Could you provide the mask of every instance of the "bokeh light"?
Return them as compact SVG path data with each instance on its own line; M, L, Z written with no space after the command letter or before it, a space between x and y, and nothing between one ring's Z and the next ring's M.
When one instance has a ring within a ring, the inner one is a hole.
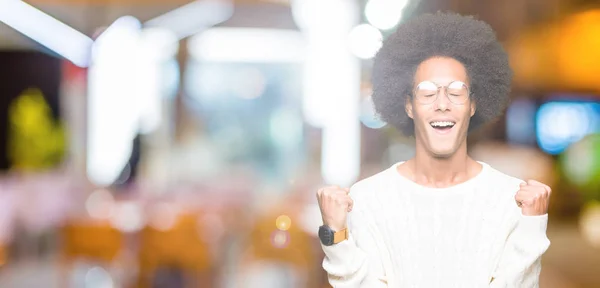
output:
M100 267L93 267L86 272L85 279L85 286L83 287L90 288L111 288L115 287L113 280L109 272L104 269Z
M283 231L287 231L291 226L291 219L289 216L285 215L281 215L277 217L276 222L276 226L279 230Z
M348 37L350 51L357 57L363 59L369 59L375 56L378 51L382 45L383 37L380 31L376 28L368 24L362 24L353 28L350 33Z
M88 197L85 204L87 212L92 218L101 219L109 219L112 215L114 211L114 199L111 193L107 190L103 189L99 189L91 193Z
M403 10L409 0L369 0L365 7L365 15L370 24L382 30L386 30L390 29L394 27L398 24L402 17Z
M571 144L581 139L587 135L598 131L593 131L599 128L598 124L600 117L597 111L600 111L600 104L596 103L574 102L550 102L541 105L537 113L536 127L538 144L542 150L550 154L556 155L562 152Z
M282 249L287 247L290 243L290 235L287 231L275 230L271 235L271 243L275 248Z
M148 216L148 221L150 226L160 231L167 231L171 229L175 224L177 220L178 216L178 209L174 204L170 203L155 203L152 207Z
M570 146L560 158L560 162L565 175L568 180L586 194L586 198L600 200L600 134L593 134L586 137Z
M130 201L118 203L115 207L115 212L110 219L112 226L126 233L132 233L141 230L145 223L142 212L142 207L137 202Z
M579 222L580 230L583 237L589 244L596 248L600 248L600 201L591 201L585 205L581 212Z
M367 127L373 129L379 129L386 126L388 124L381 120L377 114L375 110L371 95L362 100L360 108L361 109L360 118L361 123Z

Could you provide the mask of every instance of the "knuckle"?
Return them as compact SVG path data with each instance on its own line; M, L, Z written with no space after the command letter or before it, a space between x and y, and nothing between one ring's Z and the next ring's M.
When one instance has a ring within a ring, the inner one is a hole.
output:
M326 191L329 193L334 193L340 190L341 189L337 186L329 186L325 188L325 192Z

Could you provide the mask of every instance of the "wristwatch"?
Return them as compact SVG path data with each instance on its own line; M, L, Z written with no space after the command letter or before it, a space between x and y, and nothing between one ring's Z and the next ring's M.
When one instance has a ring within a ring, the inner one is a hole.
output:
M330 246L341 242L348 239L349 237L348 229L346 228L343 229L339 231L335 231L326 225L323 225L319 227L319 230L318 235L321 242L322 244L326 246Z

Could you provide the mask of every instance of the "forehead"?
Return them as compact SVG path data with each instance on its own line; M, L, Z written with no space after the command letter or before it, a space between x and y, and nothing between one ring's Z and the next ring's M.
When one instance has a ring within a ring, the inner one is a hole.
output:
M440 85L446 85L453 81L460 81L468 83L468 79L465 67L458 61L452 58L444 57L435 57L426 60L418 66L415 76L415 83L419 83L423 81L432 81Z

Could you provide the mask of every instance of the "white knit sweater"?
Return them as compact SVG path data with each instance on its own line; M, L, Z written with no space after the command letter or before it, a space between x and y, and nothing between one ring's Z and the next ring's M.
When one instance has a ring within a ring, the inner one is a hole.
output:
M548 216L524 216L513 198L522 181L497 171L487 164L480 162L484 167L477 176L465 182L448 188L438 189L421 186L400 175L396 169L398 163L380 173L359 182L351 187L350 194L354 201L353 211L348 216L350 239L329 247L322 246L326 256L323 262L324 269L328 272L330 284L335 288L350 287L415 287L424 288L445 287L538 287L541 268L541 255L548 249L550 242L546 235Z

